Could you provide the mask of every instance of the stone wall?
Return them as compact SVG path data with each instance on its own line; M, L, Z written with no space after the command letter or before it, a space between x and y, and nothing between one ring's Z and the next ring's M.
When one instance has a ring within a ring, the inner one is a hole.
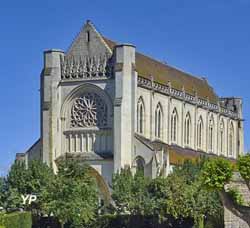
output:
M250 226L243 220L231 212L229 208L225 206L224 209L224 216L225 228L250 228ZM240 174L235 174L232 179L232 180L228 186L227 187L236 189L239 191L243 198L244 202L244 204L249 205L250 199L250 192L246 185L242 179L239 175Z

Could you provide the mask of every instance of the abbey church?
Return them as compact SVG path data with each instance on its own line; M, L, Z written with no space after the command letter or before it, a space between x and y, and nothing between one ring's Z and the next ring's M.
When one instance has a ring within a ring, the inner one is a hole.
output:
M219 97L205 78L199 78L184 72L136 51L136 47L131 44L121 44L108 39L98 32L91 22L87 21L67 51L52 49L44 52L44 67L41 74L41 128L40 139L23 155L27 161L34 159L41 159L56 170L58 162L64 159L74 159L79 162L89 164L103 179L107 186L111 183L113 173L125 167L129 167L133 170L141 169L146 176L153 178L159 175L167 175L173 167L181 163L186 159L196 159L202 156L222 156L233 160L243 153L244 144L243 139L244 135L242 109L242 99L233 97Z

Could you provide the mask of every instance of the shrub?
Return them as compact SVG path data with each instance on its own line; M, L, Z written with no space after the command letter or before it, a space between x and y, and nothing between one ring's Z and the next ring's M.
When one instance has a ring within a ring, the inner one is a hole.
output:
M158 216L156 215L117 215L105 214L107 215L100 216L95 223L89 227L100 228L135 228L133 227L140 228L181 228L186 227L184 228L189 228L193 227L193 219L191 218L180 218L176 219L169 215L164 221L160 221Z
M241 176L246 182L249 187L250 185L250 154L246 154L248 155L241 156L238 160L237 163L237 167L239 171Z
M0 220L0 227L2 226L8 228L31 228L32 226L32 220L31 213L27 212L15 212L17 213L6 214L2 214Z
M229 188L228 191L228 193L236 204L243 205L244 205L244 201L243 197L239 191L238 189L234 188Z
M202 170L203 183L208 189L217 190L223 190L226 183L228 183L231 178L233 174L233 167L230 161L227 160L222 158L215 158L207 161L206 161Z

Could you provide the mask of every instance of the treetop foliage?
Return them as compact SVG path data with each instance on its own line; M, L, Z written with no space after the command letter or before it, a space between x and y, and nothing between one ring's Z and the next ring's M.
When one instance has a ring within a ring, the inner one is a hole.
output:
M221 158L213 158L206 161L202 170L202 181L204 186L211 190L222 190L224 189L224 185L229 182L232 177L233 173L233 167L232 163L228 160Z
M54 174L52 169L50 168L43 162L34 160L30 162L27 168L24 163L18 162L13 164L7 178L0 181L0 207L2 204L6 211L20 208L24 208L25 210L29 210L36 214L49 216L53 215L57 217L63 224L67 222L76 225L81 225L90 221L96 216L98 205L98 194L95 181L88 173L88 166L71 161L60 163L57 175ZM37 195L37 201L29 205L22 205L22 201L21 194L25 195L29 194L33 194Z
M42 206L43 210L48 214L52 214L57 217L62 224L69 222L74 226L86 224L95 218L97 212L98 206L98 194L96 185L95 181L88 173L88 167L85 165L81 165L75 162L71 161L60 163L57 175L54 178L51 185L47 189L44 193L44 202Z
M172 174L167 177L158 177L152 180L149 179L140 174L141 173L133 175L129 169L123 170L118 174L115 173L112 184L113 192L112 197L115 202L117 207L115 211L121 214L128 213L126 214L141 215L157 215L160 220L165 220L170 218L185 220L187 220L192 217L196 223L202 216L213 216L217 214L221 214L222 207L217 193L212 191L207 191L202 184L200 175L202 166L201 163L194 163L190 161L186 161L183 166L175 168Z
M237 162L237 167L239 172L241 176L245 181L249 188L250 184L250 154L246 154L246 155L240 157Z
M208 160L202 159L196 162L187 161L181 166L175 167L172 173L166 177L159 177L152 179L144 177L143 173L139 171L134 175L130 169L124 169L114 175L112 185L112 198L115 203L115 207L110 209L111 214L119 216L136 216L148 218L157 218L161 221L177 222L185 224L189 224L192 219L197 225L197 221L209 218L214 224L221 220L213 218L223 216L223 210L218 192L224 191L224 185L229 182L233 174L235 168L230 161L222 158L213 158ZM57 175L45 164L39 161L31 161L27 169L23 163L14 163L7 177L0 179L0 205L6 209L11 208L23 208L41 215L53 216L59 219L62 224L68 223L77 226L81 226L92 223L99 215L100 211L100 207L98 203L98 190L95 178L91 177L89 166L70 160L59 163ZM250 177L250 155L246 155L239 158L237 162L237 169L249 187ZM36 194L38 198L37 202L29 206L22 205L20 195L23 194ZM234 189L229 189L228 194L234 199L237 204L241 204L242 200L240 194Z

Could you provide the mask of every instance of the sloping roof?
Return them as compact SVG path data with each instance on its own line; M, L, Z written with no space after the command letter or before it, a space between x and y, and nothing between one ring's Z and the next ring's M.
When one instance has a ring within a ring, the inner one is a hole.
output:
M195 162L203 157L208 158L217 157L217 155L212 153L207 153L202 151L196 150L194 150L190 148L184 148L177 145L171 145L167 144L162 141L158 140L151 141L143 136L136 134L134 136L144 144L148 146L151 150L155 150L158 151L164 149L166 149L169 153L170 164L175 165L179 165L183 164L185 160L191 160ZM235 163L235 159L231 158L223 157L226 159L232 162L233 163Z
M194 96L196 91L198 97L207 100L207 97L211 103L217 104L218 98L213 89L207 82L205 79L200 78L196 77L165 64L143 54L136 52L136 68L138 75L147 79L151 80L150 76L153 76L155 81L161 84L166 85L170 81L172 87L176 89L181 91L184 86L186 92ZM103 37L104 40L109 47L113 49L117 43L107 38Z

